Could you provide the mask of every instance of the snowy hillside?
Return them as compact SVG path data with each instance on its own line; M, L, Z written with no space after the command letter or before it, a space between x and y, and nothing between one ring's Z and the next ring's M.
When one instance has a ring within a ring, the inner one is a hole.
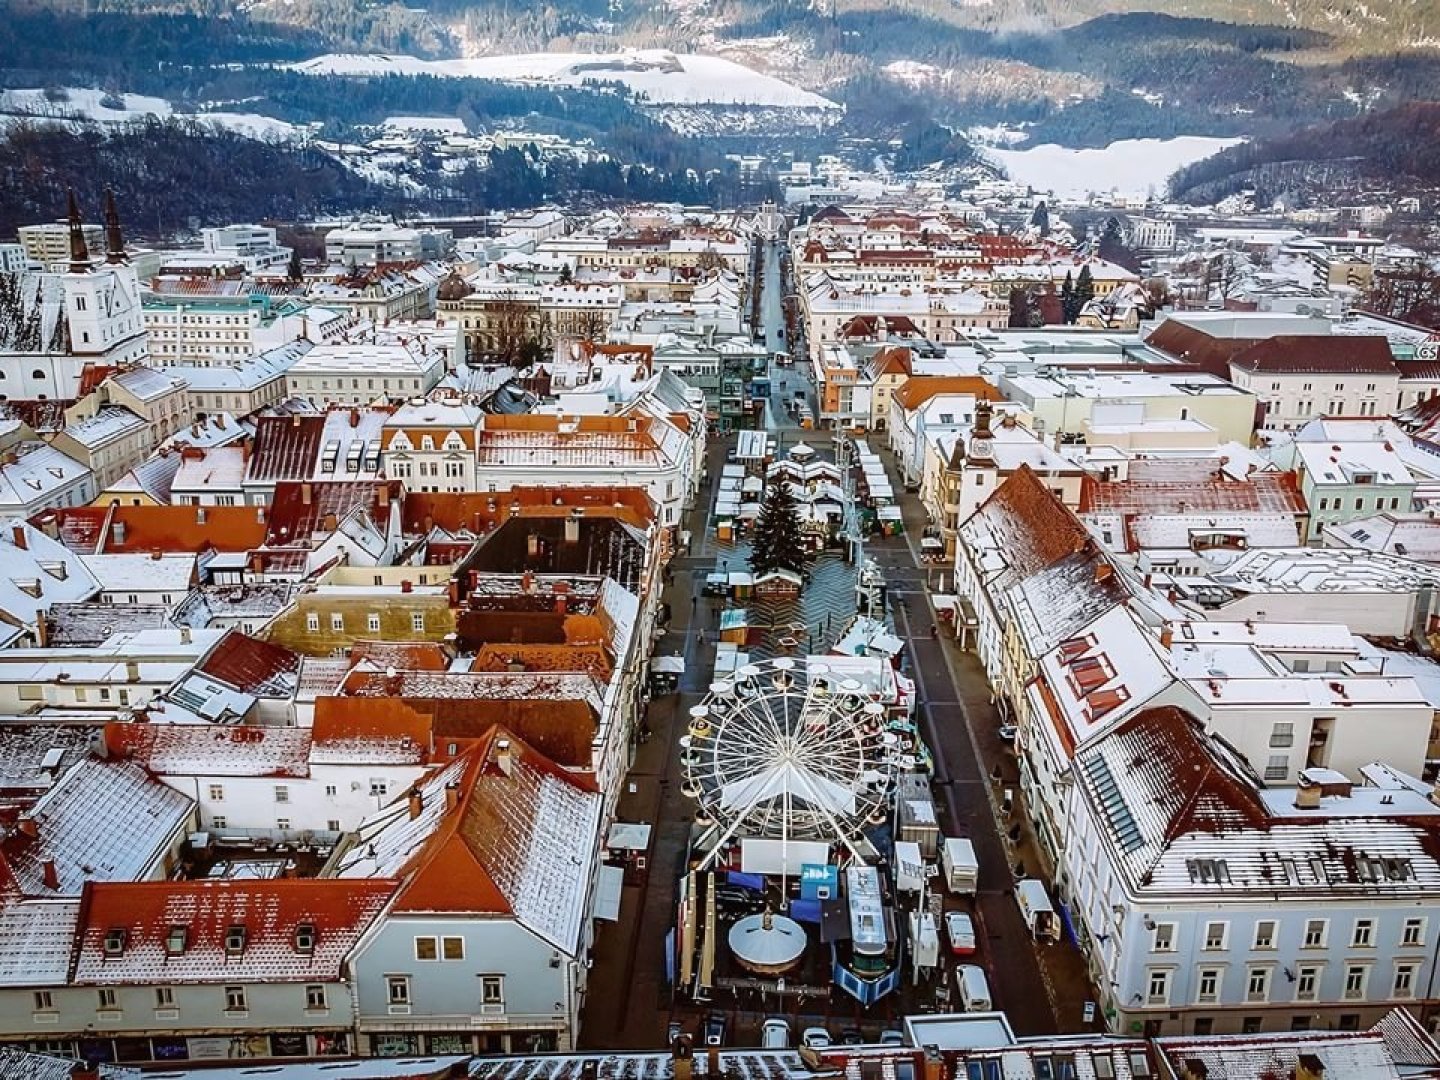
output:
M1004 169L1012 179L1041 191L1053 191L1057 196L1076 198L1090 194L1117 191L1123 194L1164 193L1169 176L1180 168L1245 140L1190 136L1167 139L1121 140L1100 149L1077 149L1048 144L1020 149L986 147L982 153Z
M291 66L294 70L315 74L363 76L396 74L462 77L557 86L579 87L591 82L612 82L622 84L655 106L716 105L838 111L840 106L823 97L718 56L677 54L666 50L639 50L613 54L537 53L427 62L411 56L368 54L328 54Z
M132 123L150 118L163 119L174 118L215 125L255 139L296 139L305 134L303 130L283 121L253 113L215 112L185 113L174 111L165 99L133 94L107 94L97 89L66 88L61 98L40 89L17 89L0 91L0 124L6 116L50 119L62 122L95 122L105 124Z

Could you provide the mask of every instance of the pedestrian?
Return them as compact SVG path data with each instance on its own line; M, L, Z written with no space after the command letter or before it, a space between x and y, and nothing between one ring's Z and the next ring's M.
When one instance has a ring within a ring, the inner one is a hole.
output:
M696 638L696 642L697 646L703 645L704 641L704 633L703 629L697 631Z
M692 595L692 613L696 609L698 602L698 598Z
M938 626L932 622L932 624L930 632L930 636L934 639L938 638Z

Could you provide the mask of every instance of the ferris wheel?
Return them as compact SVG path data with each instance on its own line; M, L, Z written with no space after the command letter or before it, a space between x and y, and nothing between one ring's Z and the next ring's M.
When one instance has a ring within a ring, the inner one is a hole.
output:
M901 735L887 729L885 706L869 699L859 681L835 673L821 662L802 669L789 657L743 666L729 679L713 683L704 702L691 709L688 733L681 739L682 793L700 803L700 819L718 825L717 853L730 839L752 837L840 842L855 851L855 838L866 825L884 822L899 760L908 749Z

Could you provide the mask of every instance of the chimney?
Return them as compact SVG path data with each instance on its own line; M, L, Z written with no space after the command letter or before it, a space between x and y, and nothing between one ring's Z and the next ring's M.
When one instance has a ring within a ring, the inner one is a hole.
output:
M125 664L126 676L126 681L131 683L140 681L140 674L138 661L133 660L127 660Z
M32 817L27 816L20 818L17 826L20 833L24 836L30 839L37 839L39 835L39 823Z
M196 524L202 526L207 523L207 512L205 506L197 506L196 511Z
M936 1045L927 1045L923 1051L923 1080L945 1080L945 1065L943 1057Z
M1113 574L1113 569L1108 562L1102 561L1097 563L1094 573L1094 578L1097 583L1102 583L1110 579Z
M711 1046L707 1048L707 1076L711 1078L722 1077L723 1071L720 1066L720 1052L718 1047Z
M534 591L534 571L527 569L522 575L522 591L528 594Z
M451 781L445 785L444 792L446 811L449 812L454 810L458 804L458 783Z
M302 505L308 506L312 503L313 493L312 485L308 482L301 484L301 497Z
M402 594L409 594L413 592L413 582L408 579L403 579L400 584Z
M510 740L506 738L497 739L495 751L495 762L503 774L508 777L513 775L514 761L512 756Z
M1295 790L1294 806L1296 809L1311 810L1318 809L1320 805L1322 790L1321 786L1301 778Z
M1323 1080L1325 1073L1325 1066L1318 1056L1312 1053L1303 1053L1298 1056L1295 1072L1295 1080Z
M1169 623L1165 623L1162 628L1160 635L1160 646L1167 651L1173 649L1173 628Z
M180 629L180 642L187 645L192 643L192 632L190 626L182 626Z
M123 546L125 542L125 523L120 520L114 520L111 526L111 540L113 545L118 546Z
M1181 1073L1181 1080L1208 1080L1208 1068L1204 1062L1198 1059L1188 1059L1184 1064Z
M352 428L358 428L359 420L359 411L357 407L352 407L349 412L349 426Z
M324 516L322 528L327 532L333 532L338 526L338 521L337 516L333 513L328 513Z
M264 506L258 506L256 509L256 521L260 524L264 524L266 520L266 512Z
M21 550L26 550L28 546L24 523L14 523L12 533L12 541L14 546Z
M45 887L53 891L58 891L60 887L57 865L53 858L46 858L42 863L42 876Z
M408 809L410 821L418 818L423 810L424 802L422 792L417 786L409 790L408 799Z
M388 508L390 501L390 488L388 482L380 485L377 492L377 499L379 507L384 508Z
M579 507L570 510L570 514L566 517L564 527L564 543L571 545L578 544L580 536L580 522L584 512Z

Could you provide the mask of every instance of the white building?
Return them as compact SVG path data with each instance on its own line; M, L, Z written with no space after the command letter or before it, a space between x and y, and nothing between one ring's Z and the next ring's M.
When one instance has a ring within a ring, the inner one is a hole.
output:
M202 229L202 246L206 252L240 263L248 273L282 272L288 269L292 249L277 244L277 234L274 228L248 224L237 224Z
M1428 1002L1434 964L1432 900L1440 881L1436 848L1440 811L1427 797L1429 786L1384 768L1367 770L1375 786L1360 787L1323 768L1304 775L1298 788L1266 789L1223 742L1209 738L1183 710L1168 708L1141 713L1077 757L1059 890L1076 923L1104 1009L1118 1030L1137 1024L1149 1034L1280 1030L1331 1025L1352 1030L1368 1025L1398 1002Z
M426 353L398 344L333 344L317 346L296 359L286 372L288 394L307 398L316 403L361 405L388 398L407 398L426 395L444 375L444 362L440 353Z

